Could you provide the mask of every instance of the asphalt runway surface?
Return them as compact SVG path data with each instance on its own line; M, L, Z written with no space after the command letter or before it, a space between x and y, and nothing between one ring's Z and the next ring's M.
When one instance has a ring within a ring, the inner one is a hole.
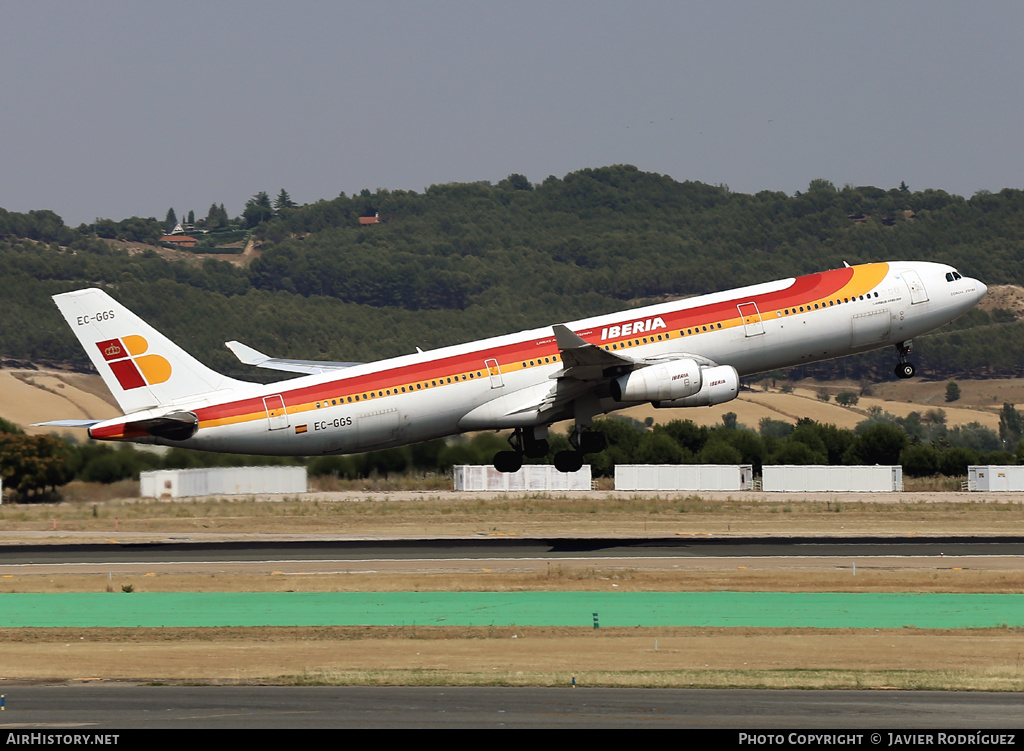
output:
M700 538L623 539L619 538L562 538L554 539L498 538L251 541L130 541L70 544L25 544L0 547L0 575L86 574L205 573L445 573L487 570L517 572L538 571L550 566L648 570L703 571L741 568L780 569L951 569L1020 570L1024 558L1024 537L997 538L797 538L793 539L743 538L718 539Z
M0 565L148 562L232 561L416 560L508 558L512 559L627 558L780 557L864 557L887 556L926 557L967 556L1024 556L1024 538L1016 536L998 537L914 537L899 538L837 537L695 539L691 538L483 538L339 540L172 542L113 542L109 543L22 545L0 547Z
M1019 694L943 692L720 690L585 688L362 687L144 687L121 684L5 687L6 710L0 716L0 744L23 732L64 735L161 729L442 728L598 728L727 729L736 733L717 736L722 740L735 742L739 733L775 733L789 729L862 729L865 735L863 746L888 744L887 731L910 728L971 729L1017 728L1024 724L1024 696ZM874 745L869 739L872 732L878 732L883 740Z

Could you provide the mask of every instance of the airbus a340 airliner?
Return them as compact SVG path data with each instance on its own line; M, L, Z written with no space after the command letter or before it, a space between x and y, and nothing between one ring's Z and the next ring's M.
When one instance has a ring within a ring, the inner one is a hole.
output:
M238 381L210 370L98 288L55 295L54 300L125 414L105 421L54 421L42 425L86 427L94 439L150 443L222 452L277 455L311 455L364 452L471 431L511 429L510 450L495 454L495 467L514 472L526 457L546 456L548 427L556 421L574 419L573 450L557 453L554 464L560 471L576 471L586 455L603 449L603 435L590 429L594 416L646 402L665 408L710 406L736 398L741 376L894 345L898 353L897 376L911 378L915 367L907 361L912 338L947 324L975 305L986 294L986 285L939 263L894 261L853 266L706 295L369 363L329 363L271 358L235 341L226 343L243 363L307 375L266 385Z

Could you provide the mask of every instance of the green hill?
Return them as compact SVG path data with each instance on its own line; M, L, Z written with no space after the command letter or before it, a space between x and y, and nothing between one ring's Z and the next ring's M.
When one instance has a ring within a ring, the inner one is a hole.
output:
M131 255L114 249L96 234L117 235L117 223L69 228L49 210L18 214L0 210L0 267L4 268L6 320L0 330L0 357L87 367L84 356L48 296L82 286L102 286L213 367L238 374L242 369L221 344L233 338L277 355L309 359L368 360L581 317L659 299L704 293L859 262L901 258L948 262L990 284L1020 282L1024 257L1018 239L1024 219L1024 192L1010 189L967 199L940 191L835 186L815 179L804 193L735 194L724 187L675 180L626 165L579 171L535 185L515 174L497 184L435 185L422 192L378 190L278 211L253 229L261 251L248 267L210 258L197 263L171 262L153 252ZM1024 351L1024 327L1008 314L975 311L949 330L918 341L915 359L923 373L940 377L1020 374ZM890 378L893 354L886 352L803 368L802 375ZM363 225L359 218L373 215L380 223Z

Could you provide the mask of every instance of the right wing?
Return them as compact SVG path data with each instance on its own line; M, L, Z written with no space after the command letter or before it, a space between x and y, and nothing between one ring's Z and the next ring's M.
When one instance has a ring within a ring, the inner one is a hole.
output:
M343 369L361 364L357 362L328 362L285 359L271 357L237 341L230 341L225 344L242 363L257 367L289 372L312 374L316 374Z

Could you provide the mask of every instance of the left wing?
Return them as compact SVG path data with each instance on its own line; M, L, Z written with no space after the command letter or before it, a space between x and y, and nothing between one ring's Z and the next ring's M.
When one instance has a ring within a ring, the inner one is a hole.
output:
M242 363L257 367L297 373L316 374L343 369L361 364L357 362L328 362L274 358L237 341L230 341L225 344Z

